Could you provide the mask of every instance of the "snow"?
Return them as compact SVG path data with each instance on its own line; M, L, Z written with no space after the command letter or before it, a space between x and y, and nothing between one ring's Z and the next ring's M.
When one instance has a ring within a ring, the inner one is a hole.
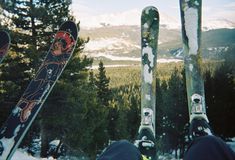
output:
M227 142L226 142L231 148L235 153L235 137L230 139L233 141Z
M51 157L47 158L37 158L30 155L24 150L22 149L17 149L11 160L55 160L55 159ZM165 155L161 155L157 158L160 160L176 160L174 157L173 159L174 155L172 154L167 154ZM235 152L235 137L233 137L231 142L226 142ZM64 158L67 159L71 159L69 158ZM165 118L164 116L163 118ZM61 159L63 159L62 157ZM74 158L75 160L75 157Z
M191 64L189 64L189 69L192 73L193 69L193 65Z
M147 55L149 56L147 56L149 61L150 61L149 67L148 64L145 64L143 68L144 77L144 81L147 83L150 83L151 84L153 80L152 69L149 68L154 66L154 59L155 55L154 55L151 47L147 46L148 47L144 47L142 51L142 55L148 54Z
M142 26L145 28L149 28L147 23L146 23Z
M23 160L39 160L39 158L36 158L31 156L24 151L22 150L17 150L13 156L11 160L20 160L18 159Z
M21 149L18 149L13 156L11 160L57 160L51 157L47 158L37 158L30 155L28 153ZM176 160L173 155L161 155L157 158L160 160ZM75 159L73 160L78 159L86 159L85 157L81 158L71 157L66 157L64 158L58 158L62 160L63 160L67 159L66 160L72 159L70 160Z
M119 50L129 48L140 48L140 46L134 45L130 42L124 39L125 38L119 38L114 37L110 38L102 38L90 40L89 43L87 43L85 47L84 52L90 52L100 50Z
M105 68L110 68L123 67L128 67L133 65L105 65L104 64ZM97 65L95 65L90 68L92 69L98 69L100 67Z
M60 140L54 140L50 142L50 145L58 146L60 142Z
M198 5L199 5L198 1L195 1L195 4Z
M198 25L198 10L194 8L187 8L185 11L185 28L186 34L188 38L189 52L189 54L193 54L196 55L198 50L198 33L197 35L198 27L197 29Z
M104 57L113 61L140 61L140 58L132 57L118 56L111 55L110 53L103 53L99 52L95 52L91 55L90 53L89 56L95 58L100 57Z
M113 52L108 53L107 51L107 53L95 52L93 54L83 53L89 57L96 58L100 57L104 57L113 61L135 61L140 62L141 60L139 56L138 58L136 57L119 56L115 56L110 54ZM173 59L159 58L161 59L157 59L157 63L171 63L173 62L177 63L183 61L180 59Z
M53 158L52 157L46 158L37 158L32 156L25 151L21 149L17 149L13 156L12 155L12 159L10 160L57 160Z
M151 96L147 94L145 95L145 99L150 100L151 100Z
M167 59L161 58L163 59L157 59L157 63L170 63L175 62L176 63L184 61L180 59Z
M146 55L148 55L147 57L150 63L149 65L150 65L149 67L148 64L145 64L143 69L144 77L144 81L147 83L152 83L153 80L152 69L151 70L150 67L152 68L154 65L154 59L155 55L154 55L151 47L147 46L148 47L144 47L142 51L142 55L148 54Z
M158 58L157 63L176 63L181 62L184 60L176 59L159 59ZM109 68L122 67L129 67L134 65L129 64L131 65L127 64L129 65L115 64L117 65L104 65L105 68ZM95 65L90 68L92 69L97 69L100 67L97 65ZM139 60L136 61L140 61L140 58L135 58Z
M19 111L23 110L19 107L15 107L12 111L12 114L15 115L19 113L21 112Z
M148 59L150 62L150 66L153 67L154 65L154 59L155 55L153 54L152 49L151 47L147 46L148 47L144 47L142 53L143 54L147 54L148 55Z
M204 129L204 131L209 135L213 135L210 129L208 128Z
M9 139L8 139L4 137L1 139L2 145L3 143L4 150L0 158L5 158L9 155L8 154L12 148L15 142L14 139L14 137Z
M234 29L235 27L235 22L232 21L224 18L225 19L217 18L210 18L212 19L202 21L203 30L210 30L222 28Z
M151 69L149 72L149 66L148 65L144 65L143 70L144 76L144 80L146 83L150 83L151 84L153 80L153 74Z
M15 138L17 134L17 132L19 132L21 125L18 125L14 131L14 133L13 137L9 138L5 138L4 136L1 140L0 138L1 143L2 142L4 149L0 158L3 159L7 157L13 147L15 143L14 137Z

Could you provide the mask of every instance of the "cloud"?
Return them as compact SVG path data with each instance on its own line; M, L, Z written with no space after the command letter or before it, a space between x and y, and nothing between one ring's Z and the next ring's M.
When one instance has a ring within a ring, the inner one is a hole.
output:
M169 8L180 10L180 7L178 6L172 6Z
M88 18L93 15L95 14L94 9L92 9L86 6L84 1L82 0L78 0L80 1L73 1L72 6L71 5L72 12L77 19L79 20L83 19Z
M218 7L204 6L203 5L202 11L202 15L204 20L206 21L222 19L231 21L231 22L235 23L235 2L231 2L233 3L229 3Z
M80 21L81 27L91 28L96 27L100 27L106 25L118 26L123 25L140 25L140 18L142 9L138 8L130 9L122 12L106 13L104 12L106 11L101 12L97 9L91 9L88 5L85 0L80 0L78 1L74 1L71 8L76 18L76 19ZM203 25L206 26L212 26L211 28L215 26L220 27L220 26L228 28L229 26L233 26L234 28L235 20L235 9L232 10L231 8L235 7L235 3L230 3L219 7L207 6L203 6L202 11L202 17ZM179 28L180 26L180 19L179 14L176 14L172 16L169 16L169 13L165 14L164 11L159 10L160 14L160 24L168 27L169 28ZM170 7L175 10L180 8L178 6Z
M232 3L229 3L223 6L229 9L235 9L235 2L230 2Z
M81 26L90 27L98 27L102 26L99 24L104 23L108 25L137 25L141 22L139 22L141 12L139 10L135 9L124 12L120 12L108 14L99 14L101 15L93 14L87 15L83 17L80 17L81 22Z

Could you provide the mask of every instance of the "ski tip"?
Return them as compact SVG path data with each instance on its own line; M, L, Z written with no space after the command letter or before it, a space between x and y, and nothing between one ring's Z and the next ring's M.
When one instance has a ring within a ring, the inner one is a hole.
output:
M160 20L159 13L157 8L153 6L149 6L145 7L142 11L141 17L141 21L145 22L146 21L153 20L159 22Z
M197 8L201 8L202 2L202 0L180 0L180 6L181 10L186 7L187 8L192 8L190 7Z
M157 13L158 13L158 9L154 6L149 6L145 7L142 11L142 15L144 12L145 14L149 14L150 9L151 10Z
M61 31L65 31L68 32L73 36L75 40L77 40L78 34L78 28L76 23L72 21L70 21L70 20L65 22L60 26L59 30Z

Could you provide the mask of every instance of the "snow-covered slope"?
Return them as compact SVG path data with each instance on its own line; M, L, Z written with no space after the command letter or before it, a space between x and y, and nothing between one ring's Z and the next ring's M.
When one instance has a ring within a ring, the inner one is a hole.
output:
M89 20L82 19L84 17L81 17L81 24L80 36L84 38L89 37L90 41L86 45L83 54L95 58L104 57L111 60L124 60L131 61L136 58L140 58L140 20L141 12L136 9L129 11L111 14L96 15L92 16ZM163 58L182 58L182 54L181 27L180 20L170 16L167 14L160 12L160 27L158 44L159 46L158 55ZM217 19L208 19L206 20L202 19L203 31L212 30L222 28L235 28L235 22L232 21L225 18L221 19ZM214 43L213 47L220 47L225 45L222 44L219 46L214 42L214 40L226 41L227 37L223 38L224 34L220 31L216 32L216 31L211 34L208 33L206 38L203 43L210 44L205 47L211 47L210 43ZM230 39L229 43L233 43ZM212 38L209 42L207 40Z
M14 154L11 160L55 160L52 158L45 159L44 157L44 159L40 158L36 158L30 155L24 151L20 149L18 149Z
M224 18L225 19L211 19L207 21L202 21L203 30L209 30L223 28L228 28L230 29L235 28L235 22L229 20Z
M85 37L83 38L89 37L89 41L86 45L83 54L92 57L105 57L109 59L116 60L123 60L125 57L125 60L130 60L134 58L139 58L141 49L140 44L140 27L138 26L105 26L105 27L85 29L81 29L81 34L80 32L81 37ZM160 27L160 31L159 36L158 45L169 43L170 44L180 40L180 34L179 30L172 29L168 29L164 27ZM119 57L121 58L116 58Z
M55 159L51 157L47 158L36 158L29 155L27 153L20 149L18 149L15 153L12 158L12 160L55 160ZM157 158L160 160L176 160L174 157L173 159L174 155L167 154L169 155L161 155ZM73 157L67 156L69 157L60 157L59 160L69 160L82 159L87 160L87 158L83 157L84 158L79 158ZM227 142L227 144L231 147L234 152L235 150L235 138L233 138L231 142Z
M91 39L91 41L86 45L85 52L88 51L106 50L113 52L111 51L115 50L121 50L125 49L126 51L131 48L134 49L139 49L140 47L140 46L131 42L130 40L122 38L113 37L111 38L105 38Z

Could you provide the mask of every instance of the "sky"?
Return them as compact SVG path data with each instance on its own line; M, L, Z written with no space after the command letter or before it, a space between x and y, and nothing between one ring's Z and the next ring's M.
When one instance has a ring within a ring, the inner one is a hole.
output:
M124 18L130 18L123 22L131 23L137 23L134 16L140 16L141 10L147 6L152 5L158 8L161 18L161 14L172 18L177 21L180 21L179 6L179 0L72 0L72 10L74 14L81 22L81 26L86 25L84 26L94 25L94 23L98 23L98 19L101 21L105 21L109 17L114 21L122 17L118 16L121 14ZM235 23L235 0L202 0L202 19L206 21L213 19L226 19ZM133 16L133 19L130 17Z

